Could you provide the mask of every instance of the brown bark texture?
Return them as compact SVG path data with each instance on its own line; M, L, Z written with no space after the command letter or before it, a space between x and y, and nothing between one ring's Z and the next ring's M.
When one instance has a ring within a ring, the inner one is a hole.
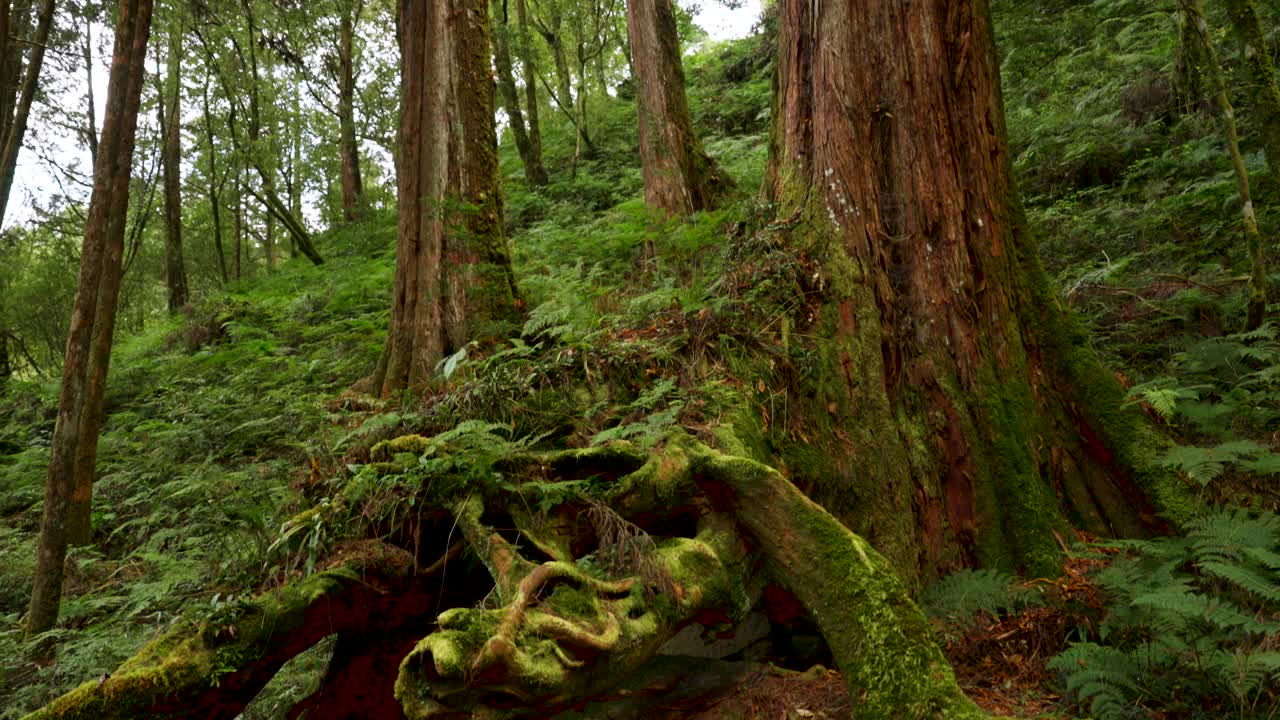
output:
M650 207L668 215L681 215L712 208L733 185L706 153L692 127L688 106L675 17L671 0L627 0L627 22L637 89L640 149L643 170L646 202Z
M1123 403L1123 392L1087 346L1087 337L1060 305L1039 262L1012 181L988 3L951 0L921 6L886 0L818 4L789 0L780 9L778 88L767 189L800 250L825 263L819 284L828 297L807 334L819 337L819 371L796 381L810 405L794 413L812 443L785 443L781 458L800 485L857 533L869 538L908 577L928 578L963 565L1022 567L1039 574L1059 571L1057 532L1072 524L1109 535L1135 535L1161 528L1156 511L1185 518L1184 496L1152 458L1161 441Z
M170 39L166 64L166 79L162 86L164 90L158 103L159 122L162 129L162 165L164 189L166 278L168 291L168 311L173 314L188 303L187 280L183 254L181 176L181 63L183 35L180 24L175 23L170 30Z
M116 307L134 142L153 6L151 0L122 0L118 15L106 110L83 244L77 294L74 301L46 487L33 590L25 627L28 639L49 629L56 623L61 596L64 563L68 541L68 518L83 446L96 449L103 391Z
M340 159L344 217L349 222L359 220L363 215L364 190L360 166L354 107L355 101L354 41L355 27L354 9L349 2L343 9L339 29L339 89Z
M503 233L497 171L496 138L493 121L494 83L490 70L487 5L481 0L450 0L446 2L402 0L400 7L402 62L401 160L398 181L399 219L396 273L387 346L374 377L374 386L384 394L426 385L441 359L465 347L469 341L506 334L516 317L515 294L508 247Z

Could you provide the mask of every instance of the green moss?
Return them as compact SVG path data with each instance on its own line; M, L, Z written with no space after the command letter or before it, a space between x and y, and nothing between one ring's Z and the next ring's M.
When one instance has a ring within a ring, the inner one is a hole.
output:
M547 607L553 612L567 618L587 619L596 617L599 613L597 597L581 588L566 584L558 584L546 600Z
M815 618L836 657L854 698L854 718L981 718L986 716L962 694L922 612L910 600L905 586L886 559L861 538L845 529L833 516L808 499L771 468L749 460L707 451L699 457L698 470L729 483L738 492L738 520L761 539L771 573L802 601Z
M402 454L411 454L418 458L431 447L432 439L419 435L411 434L380 442L373 446L370 452L371 457L378 459L393 459Z

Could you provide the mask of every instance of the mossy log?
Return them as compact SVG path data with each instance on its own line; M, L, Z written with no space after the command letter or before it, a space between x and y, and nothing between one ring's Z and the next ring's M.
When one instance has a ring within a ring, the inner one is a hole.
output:
M792 592L817 622L849 687L856 718L985 717L960 691L921 611L888 561L768 465L718 450L681 433L650 454L623 443L598 448L509 457L501 463L505 479L490 486L452 485L445 497L425 488L423 500L446 509L454 556L463 547L488 570L492 583L477 583L476 573L456 572L426 581L446 560L418 572L411 553L373 541L343 545L328 569L207 617L191 617L142 650L107 679L82 686L30 718L233 718L288 659L335 633L339 646L319 692L295 706L290 717L336 717L394 713L411 718L548 717L606 693L654 659L664 644L689 623L735 622L752 609L767 581ZM583 477L606 478L598 491L534 509L536 494Z
M370 541L347 544L339 548L321 572L204 616L192 613L106 677L90 681L32 714L26 720L103 720L148 718L218 720L235 718L287 661L331 634L382 633L392 631L401 619L430 606L432 597L424 580L426 573L416 573L411 554L394 547Z

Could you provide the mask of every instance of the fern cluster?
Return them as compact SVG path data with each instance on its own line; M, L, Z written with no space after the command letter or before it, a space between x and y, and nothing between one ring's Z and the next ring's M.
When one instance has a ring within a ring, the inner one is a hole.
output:
M1107 615L1093 640L1076 643L1049 664L1065 675L1068 692L1100 720L1155 716L1265 718L1274 716L1280 704L1280 516L1235 510L1216 512L1196 522L1185 537L1143 541L1120 541L1105 544L1124 553L1096 578L1109 600Z
M984 569L980 570L963 570L950 574L928 589L922 599L923 610L939 630L943 641L949 645L974 628L982 617L994 619L1013 614L1031 606L1041 604L1042 598L1036 593L1018 585L1015 577L997 570Z
M1202 339L1173 357L1169 374L1135 387L1131 396L1148 404L1165 420L1176 424L1187 441L1170 449L1163 458L1165 464L1179 469L1200 485L1208 485L1233 468L1255 476L1280 475L1280 454L1271 447L1277 438L1269 436L1280 421L1280 342L1276 325L1268 324L1253 332Z

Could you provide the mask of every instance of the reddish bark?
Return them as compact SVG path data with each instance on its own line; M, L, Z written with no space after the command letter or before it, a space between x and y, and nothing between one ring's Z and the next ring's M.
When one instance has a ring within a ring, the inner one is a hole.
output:
M1121 409L1122 395L1058 304L1038 260L1012 182L989 11L985 1L948 0L923 7L887 0L820 4L790 0L781 4L778 86L767 193L780 204L781 216L802 219L799 241L812 256L825 258L834 305L825 310L822 351L833 369L805 392L815 400L803 418L825 431L816 468L812 456L796 450L789 459L798 479L855 531L874 539L906 574L930 576L953 566L978 562L1053 571L1058 549L1053 533L1070 519L1098 532L1133 535L1157 525L1134 480L1156 480L1132 444L1150 439L1140 422ZM1052 483L1063 457L1080 458L1070 480L1083 490L1055 501Z
M669 215L682 215L711 208L731 186L731 182L705 152L692 127L685 90L685 84L674 13L670 0L627 0L628 28L637 87L640 146L644 177L646 202L651 207Z
M102 133L82 252L77 294L74 302L46 488L33 589L25 629L28 638L50 629L56 623L61 596L64 562L68 541L68 517L74 493L81 495L76 477L83 453L96 454L97 432L101 424L100 412L119 288L121 262L135 134L152 13L152 0L122 0L118 15L114 53Z
M384 395L408 388L419 388L429 382L440 359L464 347L471 340L505 333L516 316L514 286L507 244L502 232L493 113L494 84L490 69L487 7L482 0L450 0L446 2L402 0L400 18L402 65L401 159L399 173L399 236L391 322L386 347L372 384Z
M181 153L181 60L183 36L180 25L171 28L167 62L167 81L161 85L163 90L158 106L159 123L162 130L162 164L164 189L166 280L168 291L168 311L173 314L188 303L187 277L184 264L182 238Z

